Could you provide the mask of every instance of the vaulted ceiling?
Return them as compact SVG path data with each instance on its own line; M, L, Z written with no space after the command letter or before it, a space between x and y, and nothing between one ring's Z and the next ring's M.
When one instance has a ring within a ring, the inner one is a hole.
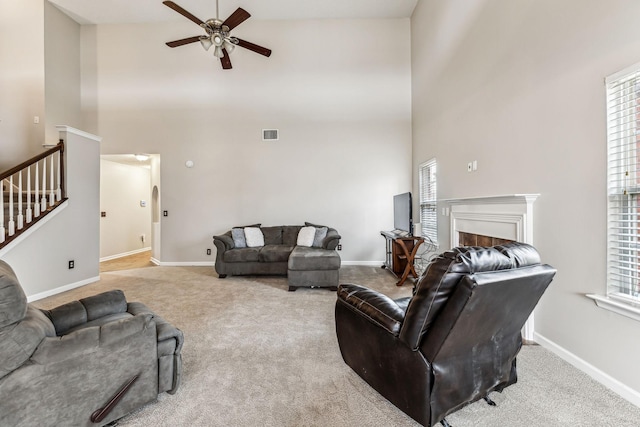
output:
M236 8L241 7L250 12L255 19L273 20L278 19L347 19L370 18L409 18L419 0L219 0L219 16L223 19L230 15ZM185 19L162 4L162 0L49 0L49 1L81 24L102 24L125 23L161 22L177 21ZM174 0L182 7L203 20L216 17L216 0Z

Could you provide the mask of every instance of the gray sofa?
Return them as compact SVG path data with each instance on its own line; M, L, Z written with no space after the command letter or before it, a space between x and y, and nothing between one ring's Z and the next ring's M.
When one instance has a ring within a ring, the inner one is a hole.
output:
M288 279L289 291L294 291L299 287L325 287L335 290L338 285L338 273L340 266L340 258L336 250L341 237L334 228L308 223L301 225L263 227L259 224L234 228L221 235L212 237L217 249L215 269L221 279L231 275L286 275ZM263 237L263 244L258 246L243 245L242 238L236 237L248 228L259 229ZM316 229L316 238L311 246L300 245L300 234L303 227L308 229L312 227Z
M98 426L107 424L153 400L162 392L175 393L180 383L183 334L141 303L127 303L122 291L114 290L63 305L50 310L41 310L28 303L25 295L11 267L0 260L0 425L5 426Z

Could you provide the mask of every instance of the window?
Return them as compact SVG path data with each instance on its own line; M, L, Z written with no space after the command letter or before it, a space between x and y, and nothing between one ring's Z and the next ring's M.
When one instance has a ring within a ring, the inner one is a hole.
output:
M608 179L608 250L607 273L607 296L614 299L634 303L640 303L640 207L639 203L640 183L640 63L632 67L606 78L607 102Z
M421 236L426 239L430 239L433 244L437 246L438 237L437 230L437 205L436 168L437 164L435 158L420 165L419 170L420 200L420 210Z

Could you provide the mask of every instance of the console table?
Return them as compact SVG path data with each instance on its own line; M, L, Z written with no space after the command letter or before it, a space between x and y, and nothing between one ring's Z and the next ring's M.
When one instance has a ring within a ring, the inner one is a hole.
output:
M385 239L386 248L385 253L385 262L382 268L386 268L400 280L395 284L400 287L406 280L410 273L416 280L418 276L415 270L414 262L417 251L420 245L424 242L424 238L416 236L410 236L390 231L381 231L380 233Z

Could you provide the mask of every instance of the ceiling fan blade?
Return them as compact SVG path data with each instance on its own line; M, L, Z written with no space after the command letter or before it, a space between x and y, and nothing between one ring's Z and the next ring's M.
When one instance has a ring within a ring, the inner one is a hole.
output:
M247 11L241 8L239 8L229 16L222 24L225 25L229 28L229 31L236 27L247 19L251 16Z
M227 50L223 48L222 50L223 54L223 56L224 57L220 58L223 70L224 69L231 69L232 67L231 60L230 62L230 57L228 54Z
M238 41L237 45L250 50L257 53L265 56L268 57L271 55L272 51L269 49L241 39L237 39Z
M193 36L195 37L191 37L183 39L167 42L166 45L172 48L178 47L184 45L200 41L200 36Z
M199 25L204 24L204 22L172 1L164 1L163 4L164 4L175 11L187 18L195 23Z

